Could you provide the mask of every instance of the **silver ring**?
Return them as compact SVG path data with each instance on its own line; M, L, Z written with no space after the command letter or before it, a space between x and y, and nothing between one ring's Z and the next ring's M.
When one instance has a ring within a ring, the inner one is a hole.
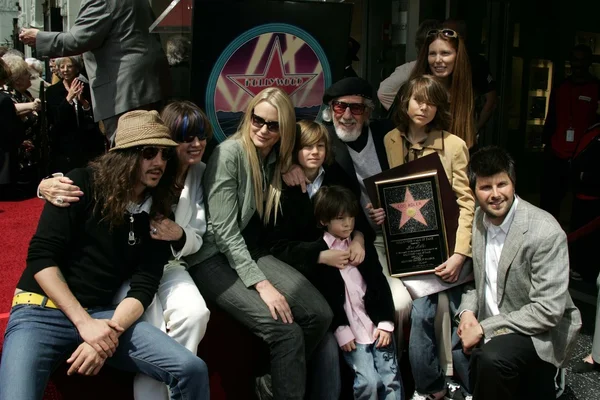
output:
M157 229L156 228L152 228L151 232L153 233L151 234L156 234L157 233Z
M64 202L64 200L62 196L57 196L56 201L57 204L63 204Z

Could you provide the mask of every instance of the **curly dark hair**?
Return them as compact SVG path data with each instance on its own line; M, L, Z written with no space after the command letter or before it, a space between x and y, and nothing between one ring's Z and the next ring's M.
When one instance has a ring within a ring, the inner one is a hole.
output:
M396 113L394 117L394 121L401 132L408 132L410 118L408 114L408 108L410 99L414 96L417 101L426 103L437 107L436 115L427 127L427 132L434 130L448 130L450 126L452 119L450 112L449 97L447 89L436 79L429 75L424 75L413 79L402 86L399 97L399 103Z
M139 179L142 156L139 148L135 147L106 153L89 164L94 174L94 193L95 205L94 212L100 212L102 219L109 222L111 229L123 223L126 209L133 196L133 190ZM176 183L177 161L168 161L163 175L156 187L151 189L152 199L151 216L161 214L166 216L170 215L172 205L176 200L181 187Z

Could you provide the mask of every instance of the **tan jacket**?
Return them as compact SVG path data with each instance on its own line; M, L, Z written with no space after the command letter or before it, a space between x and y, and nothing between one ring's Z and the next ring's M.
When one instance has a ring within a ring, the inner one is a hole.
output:
M467 173L467 167L469 159L468 149L465 142L457 136L445 131L431 131L422 146L424 150L420 156L424 156L434 153L438 154L449 181L456 195L459 208L459 219L454 252L471 257L471 234L475 203L473 194L470 188ZM394 129L385 136L384 143L390 168L404 164L405 152L404 138L398 129Z

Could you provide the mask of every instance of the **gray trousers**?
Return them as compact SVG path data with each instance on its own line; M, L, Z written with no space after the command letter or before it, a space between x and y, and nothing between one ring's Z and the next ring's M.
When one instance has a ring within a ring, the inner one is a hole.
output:
M286 299L292 311L294 322L290 324L282 323L281 318L274 320L267 306L254 288L247 288L239 278L235 270L231 268L225 255L219 254L193 267L189 270L203 297L215 303L234 318L250 329L253 333L265 341L270 348L270 363L274 400L286 399L303 400L306 389L306 360L318 346L329 329L332 317L332 313L326 301L319 292L305 277L293 268L272 256L266 256L259 259L256 263L268 280Z
M593 359L596 363L600 363L600 273L597 279L597 285L599 292L597 299L596 315L595 326L595 331L593 339L592 354Z

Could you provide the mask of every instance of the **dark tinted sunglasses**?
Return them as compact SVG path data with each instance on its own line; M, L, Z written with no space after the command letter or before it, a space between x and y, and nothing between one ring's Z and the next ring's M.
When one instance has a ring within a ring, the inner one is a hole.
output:
M443 36L450 38L459 38L459 36L457 32L451 29L434 29L436 30L431 30L427 32L427 36L434 36L440 34Z
M199 125L195 130L188 132L189 122L188 115L184 115L182 123L182 128L178 136L178 141L181 143L189 143L193 142L196 137L200 141L207 140L207 135L205 131L204 123L204 119L199 117L197 118Z
M279 125L278 121L267 121L261 117L257 116L256 114L252 113L251 120L253 126L260 129L261 128L265 125L267 126L267 130L270 132L274 133L278 133L279 131Z
M332 101L332 106L334 113L341 114L345 113L346 109L350 108L351 115L361 115L365 112L366 106L362 103L348 103L337 101Z
M160 151L162 160L167 161L173 158L175 154L175 149L172 147L163 147L149 146L145 146L140 149L143 158L147 160L153 160L157 155Z

